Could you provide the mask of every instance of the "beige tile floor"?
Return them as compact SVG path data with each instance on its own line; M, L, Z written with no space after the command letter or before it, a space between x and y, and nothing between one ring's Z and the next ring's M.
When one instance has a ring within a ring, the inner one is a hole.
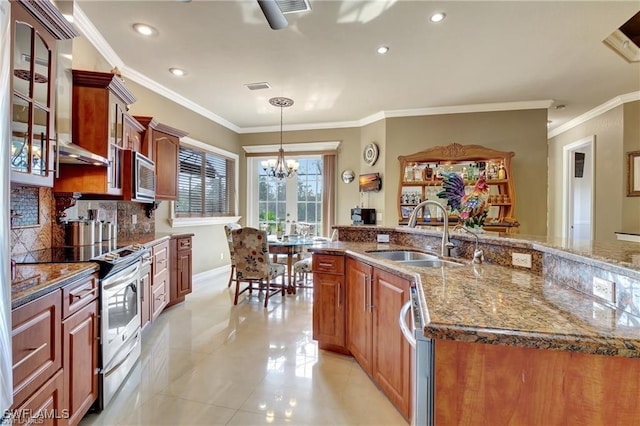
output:
M408 425L352 358L320 350L312 337L312 290L306 289L282 299L279 295L270 300L268 308L263 309L262 298L255 295L233 307L232 291L226 288L227 272L222 270L194 280L194 290L185 302L167 310L144 332L142 357L116 396L105 410L98 414L88 414L80 425L266 425Z

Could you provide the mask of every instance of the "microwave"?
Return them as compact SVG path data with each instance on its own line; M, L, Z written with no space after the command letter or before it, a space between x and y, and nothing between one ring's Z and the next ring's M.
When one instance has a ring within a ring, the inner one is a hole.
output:
M125 199L140 202L146 203L155 201L156 178L155 173L155 164L152 160L137 152L129 150L124 150L124 161L126 165L131 167L129 174L129 167L125 167L125 171L130 177L130 185L126 185L126 179L124 189L125 195Z

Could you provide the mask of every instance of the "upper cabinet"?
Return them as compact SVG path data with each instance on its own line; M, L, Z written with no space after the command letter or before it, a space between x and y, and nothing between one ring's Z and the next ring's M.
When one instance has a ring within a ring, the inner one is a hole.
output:
M12 120L11 155L11 181L17 183L42 186L53 186L55 160L54 155L54 109L56 77L56 44L58 40L70 39L78 35L57 9L48 1L16 1L11 3L12 25L12 49L11 66L13 71L11 84L12 96L11 116Z
M446 206L446 200L438 198L436 194L442 190L441 172L458 172L464 179L467 192L471 191L478 179L480 172L484 172L489 186L488 202L491 206L487 218L483 227L488 230L501 232L516 233L519 225L515 217L516 196L511 168L511 162L514 152L499 151L477 145L463 145L455 143L446 146L437 146L411 155L399 157L401 175L397 198L398 202L399 223L406 224L410 214L416 205L426 199L436 200ZM442 225L442 218L438 218L435 213L432 218L428 211L417 220L419 225ZM458 219L450 216L449 221L454 223Z
M110 165L106 166L60 164L60 177L55 180L54 192L80 192L84 194L119 197L123 196L123 151L136 145L135 138L139 141L142 128L128 113L128 106L136 101L132 93L126 88L121 78L114 74L89 71L73 70L72 108L72 133L74 143L91 152L108 159Z
M178 196L179 152L180 138L185 137L188 133L157 122L153 117L144 116L135 116L134 118L146 128L141 145L141 151L143 155L151 158L155 162L156 174L156 187L155 200L177 200Z

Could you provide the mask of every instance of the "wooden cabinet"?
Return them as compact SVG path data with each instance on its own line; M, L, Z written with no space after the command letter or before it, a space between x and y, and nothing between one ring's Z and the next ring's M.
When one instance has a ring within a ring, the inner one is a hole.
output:
M170 285L169 281L170 277L169 270L169 241L164 241L157 244L152 247L152 274L153 276L151 288L151 321L154 321L157 317L168 304L170 295L169 294Z
M408 419L410 414L412 372L411 368L412 356L412 348L404 337L398 324L398 316L402 307L410 298L410 282L393 274L374 268L372 285L373 311L372 345L373 349L373 377L375 381L403 415Z
M405 418L409 419L411 399L411 366L412 348L405 340L398 325L398 315L402 306L409 298L410 281L348 257L346 270L347 292L347 348L363 368L383 391Z
M77 425L98 397L98 307L98 301L95 299L64 320L62 325L63 349L64 387L67 399L69 419L69 425Z
M484 172L489 186L488 202L491 206L487 218L483 227L488 230L503 232L516 233L519 225L515 217L516 196L511 166L511 160L515 154L511 152L499 151L477 145L462 145L455 143L446 146L437 146L411 155L399 157L401 177L397 196L399 223L406 224L411 212L418 203L426 199L434 200L440 202L446 207L446 201L435 195L442 190L442 180L440 176L442 172L457 172L464 178L468 192L473 188L480 172ZM442 226L443 218L436 216L435 210L432 216L425 213L418 220L418 224L426 226L431 225ZM449 217L449 223L457 223L457 217Z
M142 140L142 136L144 132L144 128L137 120L127 113L123 113L123 145L124 149L133 151L137 152L141 152Z
M152 302L152 268L151 263L147 264L143 261L143 265L141 269L140 280L139 285L140 289L141 309L141 329L143 329L151 322Z
M48 1L35 2L13 1L11 5L12 24L11 87L12 98L11 105L11 181L17 183L53 187L54 169L54 147L55 132L54 128L56 72L56 41L73 38L78 35L55 7Z
M11 423L15 424L57 426L64 426L68 424L68 412L66 408L65 395L63 387L63 370L59 370L56 374L47 381L33 394L19 406L15 406L15 400L12 410Z
M99 348L98 305L98 277L94 274L76 280L12 311L13 374L14 380L14 412L25 413L39 423L52 424L77 425L98 398L98 352ZM22 409L33 410L21 412Z
M347 290L346 294L348 307L347 314L347 348L367 373L372 376L373 361L372 358L372 296L371 279L373 275L373 267L348 257L346 271L346 280Z
M61 309L61 297L59 292L55 291L17 308L12 311L12 351L14 395L14 407L22 405L27 399L50 379L57 372L62 368Z
M313 339L317 340L320 348L345 353L349 353L346 349L346 337L345 318L346 308L344 268L345 260L344 256L336 255L314 254L312 259L313 283Z
M184 301L186 295L192 293L192 234L187 235L173 235L170 241L170 269L171 273L170 284L170 299L167 306L171 306L177 303Z
M54 192L76 192L120 198L123 194L123 151L135 142L129 140L125 141L125 127L127 131L126 137L135 139L133 133L136 128L134 120L129 115L127 111L129 105L135 102L135 98L119 77L114 74L79 70L73 70L72 111L73 120L72 128L73 140L78 145L109 160L108 167L90 165L60 164L60 177L55 180Z
M188 133L157 122L153 117L143 116L135 116L134 118L144 126L145 130L141 145L141 150L142 154L150 158L155 162L156 172L156 192L155 196L156 200L176 200L178 196L179 150L180 138L186 136Z

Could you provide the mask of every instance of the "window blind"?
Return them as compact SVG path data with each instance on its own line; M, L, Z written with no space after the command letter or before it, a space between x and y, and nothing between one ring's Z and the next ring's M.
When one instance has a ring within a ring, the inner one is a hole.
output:
M234 161L221 155L194 148L181 146L179 154L178 199L175 206L175 214L179 217L202 217L231 216L235 215L234 209L233 196L235 190L234 185Z

